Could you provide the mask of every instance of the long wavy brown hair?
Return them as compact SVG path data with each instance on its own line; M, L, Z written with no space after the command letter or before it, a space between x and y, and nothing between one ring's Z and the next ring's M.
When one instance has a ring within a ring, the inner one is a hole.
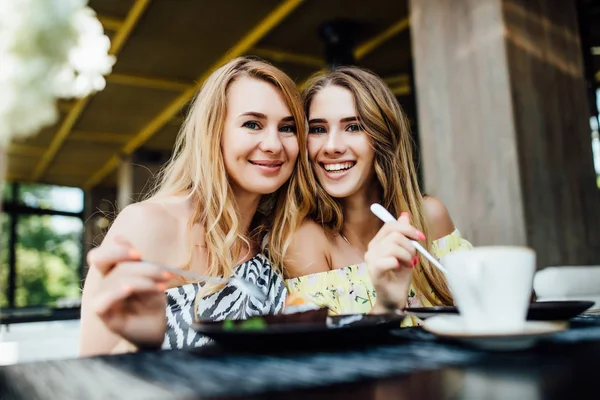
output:
M282 255L290 244L292 235L297 228L297 215L307 215L311 207L315 181L309 166L307 151L307 124L300 93L292 79L273 65L254 57L239 57L229 62L211 74L194 98L176 141L172 157L159 174L156 186L149 197L180 195L188 196L194 204L194 216L189 222L189 230L197 223L205 229L205 242L208 261L207 273L212 276L228 276L247 254L242 254L244 244L250 248L250 241L261 242L265 233L270 231L268 242L269 256L274 268L282 272ZM299 153L294 170L289 180L274 193L262 197L249 232L241 232L240 227L240 218L230 181L227 176L221 145L227 109L228 89L235 80L243 77L248 77L269 83L279 90L296 123Z
M357 67L346 66L316 73L303 86L302 94L304 101L304 108L307 114L311 103L316 94L328 86L336 86L347 89L353 96L360 123L369 137L375 153L374 167L381 194L381 204L396 216L405 211L410 213L412 225L423 232L427 237L426 248L431 248L427 224L423 210L423 196L419 188L417 172L414 160L414 145L409 122L396 98L387 85L378 76L367 70ZM444 276L419 253L419 263L413 273L413 284L418 293L434 304L452 304L453 300ZM344 223L342 207L339 201L329 195L317 181L317 191L316 202L310 213L313 219L324 226L331 234L339 234Z

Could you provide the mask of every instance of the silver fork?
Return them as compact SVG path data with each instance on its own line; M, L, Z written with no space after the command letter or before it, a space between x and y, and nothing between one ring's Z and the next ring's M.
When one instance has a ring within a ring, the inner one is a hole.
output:
M210 282L224 284L231 283L242 291L258 299L263 302L267 300L267 295L257 286L252 283L238 277L234 276L223 278L203 275L190 271L169 267L144 260L144 262L157 266L161 269L172 273L176 275L182 276L204 282Z

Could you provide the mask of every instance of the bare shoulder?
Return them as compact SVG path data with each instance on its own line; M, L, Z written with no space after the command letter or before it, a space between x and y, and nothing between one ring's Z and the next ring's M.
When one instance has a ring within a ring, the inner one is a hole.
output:
M429 234L433 240L446 236L455 230L454 224L445 205L438 199L427 195L424 199L424 209L425 217L427 221L429 229Z
M329 240L322 226L310 219L306 219L292 236L292 241L284 259L286 278L292 278L325 271L329 271L329 253L330 251Z
M115 231L120 234L147 232L153 232L159 228L167 228L172 227L176 219L172 213L168 212L166 207L158 202L146 201L128 205L119 213L111 226L109 233L115 234ZM162 229L157 230L162 231Z
M185 219L174 213L172 209L157 201L145 201L129 205L122 210L114 221L102 243L109 245L113 238L119 237L128 241L147 258L158 261L164 258L162 253L174 243L181 242L178 240L185 231Z
M294 234L293 239L296 240L296 239L309 240L315 242L315 244L322 243L323 240L327 240L327 236L323 227L314 221L310 219L305 219L297 230Z

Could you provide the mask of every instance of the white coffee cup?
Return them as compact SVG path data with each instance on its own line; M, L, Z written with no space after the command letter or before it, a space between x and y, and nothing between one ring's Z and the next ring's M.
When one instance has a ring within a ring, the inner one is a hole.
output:
M491 333L505 333L519 331L524 327L528 310L536 264L536 256L534 251L528 247L506 246L484 246L466 250L460 250L446 255L443 260L443 264L448 270L447 279L456 305L461 315L465 325L465 329L472 332Z

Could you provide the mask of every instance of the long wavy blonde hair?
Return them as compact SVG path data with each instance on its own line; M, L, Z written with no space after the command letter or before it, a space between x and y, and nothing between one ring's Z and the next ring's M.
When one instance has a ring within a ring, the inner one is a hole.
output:
M408 120L396 98L386 84L378 76L367 70L356 67L339 67L329 71L321 71L312 76L303 87L304 108L307 114L311 103L316 94L327 86L337 86L349 90L353 96L360 123L369 137L375 153L374 166L380 189L382 205L397 217L404 210L410 213L412 225L423 232L427 237L426 248L431 248L427 225L423 210L423 196L420 190L414 159L413 141ZM433 304L452 304L453 301L444 276L419 253L419 263L413 273L413 283L418 292ZM332 198L319 183L315 205L311 210L311 216L332 234L340 234L344 222L342 207L338 200Z
M229 62L210 75L193 100L177 138L172 157L158 175L157 184L149 197L180 195L188 196L194 204L194 213L189 222L189 230L196 223L205 228L205 242L208 265L207 273L212 276L230 276L233 269L249 254L243 254L243 246L250 248L250 242L260 243L266 232L270 231L268 243L269 255L274 268L282 271L282 255L291 242L291 237L297 226L295 215L306 215L312 206L310 194L315 184L308 162L306 137L307 125L300 94L294 82L283 72L267 62L254 57L239 57ZM228 89L235 80L242 77L248 77L266 82L274 86L282 95L293 117L297 130L299 153L291 178L274 193L262 197L252 223L250 232L240 232L240 216L226 170L221 145L227 109ZM190 242L190 262L192 247Z

